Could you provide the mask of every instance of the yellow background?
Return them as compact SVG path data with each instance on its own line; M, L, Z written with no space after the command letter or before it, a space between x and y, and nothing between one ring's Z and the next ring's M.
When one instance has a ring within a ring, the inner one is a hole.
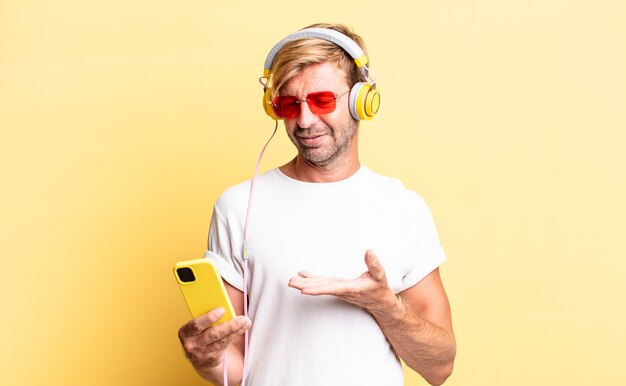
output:
M183 356L175 333L189 315L171 272L174 261L202 256L213 202L224 188L251 177L256 157L274 125L262 112L259 78L268 49L285 35L314 21L346 22L366 39L383 97L380 115L362 126L362 161L376 171L398 177L425 197L434 214L449 260L441 269L452 304L458 344L457 366L447 385L626 385L625 241L626 213L626 5L622 0L570 1L325 1L133 1L0 1L0 249L2 276L0 283L0 385L203 385ZM263 170L290 160L294 149L281 131L264 158ZM420 378L410 373L406 384L422 385Z

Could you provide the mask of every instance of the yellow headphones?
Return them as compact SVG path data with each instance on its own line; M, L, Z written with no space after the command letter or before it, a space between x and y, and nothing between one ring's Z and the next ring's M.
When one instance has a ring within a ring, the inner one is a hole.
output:
M269 53L265 61L263 75L261 79L265 78L264 88L263 105L264 110L272 119L277 120L281 119L274 112L271 95L273 74L272 73L272 67L275 57L281 48L290 41L307 38L315 38L328 41L344 49L354 60L357 67L362 70L366 77L367 82L358 82L352 88L349 95L349 109L352 116L355 120L367 120L372 119L377 112L380 106L380 95L377 90L375 81L370 78L369 74L369 70L366 65L368 60L363 51L354 41L345 35L335 30L323 28L307 28L289 35L276 44Z

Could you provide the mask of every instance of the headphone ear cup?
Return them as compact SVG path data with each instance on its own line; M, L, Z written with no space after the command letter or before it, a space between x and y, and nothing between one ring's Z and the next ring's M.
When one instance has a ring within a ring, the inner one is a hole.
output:
M280 118L275 113L271 97L271 87L267 87L265 90L263 97L263 106L265 113L269 116L274 120L280 120Z
M365 112L368 117L370 117L366 119L370 119L374 117L378 111L380 106L380 95L378 91L375 86L371 87L366 96L365 103Z
M372 119L379 109L380 103L380 95L374 86L365 82L357 82L350 91L349 105L350 113L355 120L367 120Z
M361 120L357 112L357 100L359 92L364 83L362 82L357 82L352 88L349 95L349 109L352 116L355 120Z

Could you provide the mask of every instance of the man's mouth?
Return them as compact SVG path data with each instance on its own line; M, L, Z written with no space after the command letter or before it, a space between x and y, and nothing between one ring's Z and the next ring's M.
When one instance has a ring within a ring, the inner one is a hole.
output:
M315 146L321 144L322 141L325 134L309 134L307 135L299 135L297 136L301 143L308 146Z

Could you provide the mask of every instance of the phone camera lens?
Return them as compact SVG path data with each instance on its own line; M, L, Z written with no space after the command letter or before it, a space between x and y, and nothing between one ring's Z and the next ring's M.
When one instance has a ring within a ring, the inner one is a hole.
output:
M177 274L181 282L186 283L195 281L195 276L191 268L187 267L177 268Z

